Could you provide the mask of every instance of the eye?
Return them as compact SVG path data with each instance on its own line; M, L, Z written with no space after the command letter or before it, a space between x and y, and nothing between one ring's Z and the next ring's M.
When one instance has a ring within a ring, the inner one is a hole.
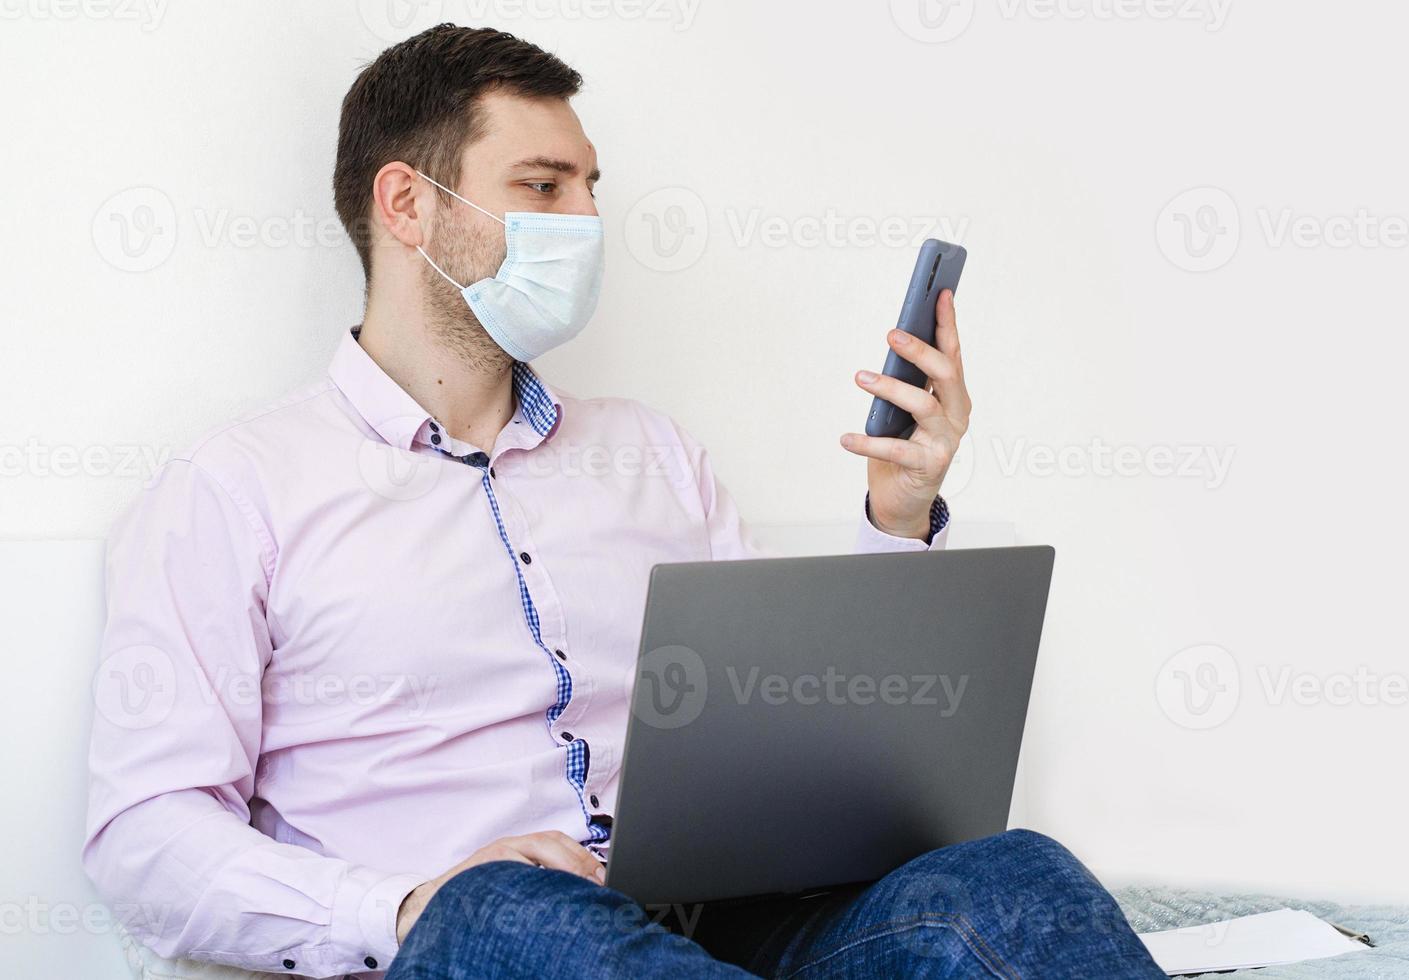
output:
M554 182L531 182L525 185L540 193L545 194L552 193L556 186Z

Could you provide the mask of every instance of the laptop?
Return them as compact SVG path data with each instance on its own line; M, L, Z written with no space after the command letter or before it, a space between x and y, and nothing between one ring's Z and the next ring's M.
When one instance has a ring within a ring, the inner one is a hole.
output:
M606 882L646 906L813 892L839 885L873 881L929 850L1005 831L1054 560L1054 549L1043 546L930 552L660 564L651 573Z

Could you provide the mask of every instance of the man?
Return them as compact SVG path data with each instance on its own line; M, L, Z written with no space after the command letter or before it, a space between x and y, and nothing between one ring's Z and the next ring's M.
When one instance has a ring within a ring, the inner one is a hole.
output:
M591 315L601 277L601 224L594 207L597 155L569 104L581 78L556 58L505 33L441 25L386 51L360 74L343 103L334 185L337 209L358 248L368 285L364 323L343 337L324 381L212 433L170 462L113 535L99 707L93 735L86 869L140 938L158 952L306 976L596 975L790 973L984 975L1144 975L1152 967L1107 894L1060 845L1020 831L927 855L873 886L803 902L708 910L672 933L602 882L618 785L628 694L648 571L658 562L740 557L757 553L702 449L669 419L629 400L573 398L549 388L526 363L576 334ZM937 348L892 333L890 344L931 378L932 391L858 372L857 384L910 410L920 423L907 441L845 435L842 445L870 461L859 550L942 548L948 512L937 491L969 415L951 296L939 304ZM1077 929L1035 918L1060 906L1083 910Z

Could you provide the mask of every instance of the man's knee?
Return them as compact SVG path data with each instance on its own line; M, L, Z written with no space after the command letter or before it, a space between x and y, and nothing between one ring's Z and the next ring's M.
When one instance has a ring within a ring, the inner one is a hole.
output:
M996 860L1019 860L1032 863L1068 863L1076 860L1069 850L1055 840L1043 834L1027 829L1015 829L934 850L915 858L901 869L933 870L936 865L956 868L966 864L987 865Z
M469 868L459 873L444 884L433 898L427 912L439 905L441 915L473 920L471 924L492 925L495 915L502 921L528 916L549 919L556 913L607 901L611 892L575 874L512 861L495 861Z
M456 875L440 887L411 931L396 961L405 975L414 977L419 969L434 977L457 975L447 965L457 963L514 963L520 975L544 975L562 971L563 965L585 958L607 957L639 933L646 924L646 912L626 896L576 875L506 860L475 866Z
M925 853L896 870L868 891L857 909L860 926L884 921L893 927L908 923L913 927L895 941L893 955L928 963L951 956L956 972L966 957L984 961L990 971L1004 975L1002 963L1054 963L1078 948L1115 966L1102 976L1150 976L1147 954L1126 923L1118 904L1068 849L1050 837L1028 830L1015 830Z
M1069 867L1080 866L1077 858L1063 845L1049 836L1029 829L1018 828L972 842L988 858L1008 859L1021 862L1028 866L1054 866Z
M1052 838L1030 830L1018 829L939 849L920 855L887 876L882 883L901 902L926 906L933 910L966 911L979 901L1020 883L1088 875L1085 869L1070 851Z
M479 865L458 874L443 887L449 891L448 902L479 919L480 924L512 932L526 932L577 939L604 938L606 934L630 933L648 922L646 910L622 893L572 873L515 862L502 861Z
M565 892L586 891L598 887L579 876L517 861L503 860L476 865L460 872L444 884L435 897L450 896L457 900L466 899L473 901L486 894L508 897L542 898Z

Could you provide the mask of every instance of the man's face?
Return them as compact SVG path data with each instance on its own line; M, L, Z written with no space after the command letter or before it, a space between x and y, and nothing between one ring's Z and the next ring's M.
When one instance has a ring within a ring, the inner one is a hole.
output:
M454 192L499 217L510 211L596 215L593 188L599 176L595 149L584 133L576 113L564 99L529 99L506 93L491 93L480 101L481 135L464 150L461 160L461 176ZM493 277L505 258L506 244L503 225L462 202L439 195L426 251L462 285ZM423 281L433 317L443 332L481 331L476 319L454 288L427 265ZM458 340L473 343L473 338L462 333ZM443 182L441 174L429 175Z

